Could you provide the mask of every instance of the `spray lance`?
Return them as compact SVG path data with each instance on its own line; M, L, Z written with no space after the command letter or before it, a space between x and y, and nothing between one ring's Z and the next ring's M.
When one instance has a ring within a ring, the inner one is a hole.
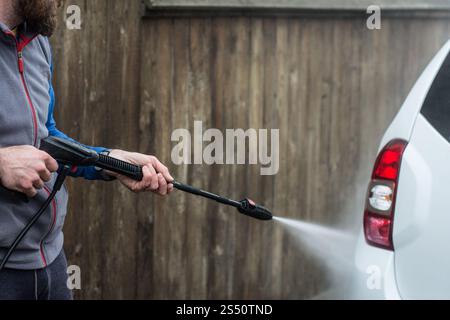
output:
M53 190L38 212L34 216L17 237L9 249L0 265L0 271L3 269L14 251L29 231L46 210L58 192L62 187L66 177L71 172L72 168L83 166L94 166L105 170L123 175L140 182L143 178L142 167L137 165L122 161L112 157L100 154L77 143L69 140L55 137L49 137L42 140L40 149L46 152L56 160L60 165L57 178ZM225 205L231 206L237 209L242 214L260 220L270 220L274 217L269 210L249 199L245 199L241 201L237 201L186 185L177 181L173 181L172 184L178 190L209 199ZM21 193L10 191L25 201L27 201L26 196Z

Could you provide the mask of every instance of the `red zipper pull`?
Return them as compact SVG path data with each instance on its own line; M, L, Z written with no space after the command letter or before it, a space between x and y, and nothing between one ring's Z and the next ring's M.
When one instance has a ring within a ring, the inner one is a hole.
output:
M19 51L18 54L18 62L19 70L21 74L24 72L24 65L22 51Z

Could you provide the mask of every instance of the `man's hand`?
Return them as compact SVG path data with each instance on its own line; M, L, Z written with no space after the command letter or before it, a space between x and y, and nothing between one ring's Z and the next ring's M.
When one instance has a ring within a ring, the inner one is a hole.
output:
M173 186L170 182L174 181L173 177L170 174L168 168L161 163L156 157L137 153L133 153L120 150L112 150L110 154L111 157L138 165L143 166L143 173L144 177L142 181L138 182L124 176L110 172L108 174L118 178L120 182L132 191L136 193L147 191L150 191L163 196L170 194L173 190Z
M0 149L0 182L5 188L23 193L31 198L37 195L37 190L44 188L44 182L50 181L52 172L58 171L58 163L50 155L31 146L18 146L14 147Z

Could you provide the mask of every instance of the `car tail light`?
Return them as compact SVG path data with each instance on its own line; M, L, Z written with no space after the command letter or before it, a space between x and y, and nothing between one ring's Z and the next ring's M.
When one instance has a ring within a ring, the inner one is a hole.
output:
M368 191L364 219L364 230L367 243L374 246L390 250L394 250L392 238L393 221L395 208L395 204L402 157L408 143L403 140L393 140L385 146L379 155L376 161Z

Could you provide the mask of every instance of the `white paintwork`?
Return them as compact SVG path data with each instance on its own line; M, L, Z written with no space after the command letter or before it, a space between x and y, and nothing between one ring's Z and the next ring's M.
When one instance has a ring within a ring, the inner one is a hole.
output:
M405 152L400 175L394 223L394 241L395 253L390 251L369 246L365 241L363 232L361 232L357 246L355 258L355 268L350 295L353 299L385 299L450 298L450 216L450 145L419 113L428 92L435 78L450 50L449 40L433 59L416 83L399 112L385 134L379 147L379 151L389 142L394 139L403 139L410 142ZM379 290L370 290L367 285L368 276L366 269L371 266L378 266L382 272L383 284Z
M395 283L394 270L394 253L390 251L380 249L367 245L362 231L357 242L355 257L355 269L352 278L349 294L346 298L360 300L372 299L379 300L383 299L396 300L400 299ZM379 286L373 286L378 282Z
M410 143L403 158L397 201L397 207L394 224L395 270L398 288L402 297L406 299L450 299L450 151L450 143L441 136L427 121L423 116L419 114Z

